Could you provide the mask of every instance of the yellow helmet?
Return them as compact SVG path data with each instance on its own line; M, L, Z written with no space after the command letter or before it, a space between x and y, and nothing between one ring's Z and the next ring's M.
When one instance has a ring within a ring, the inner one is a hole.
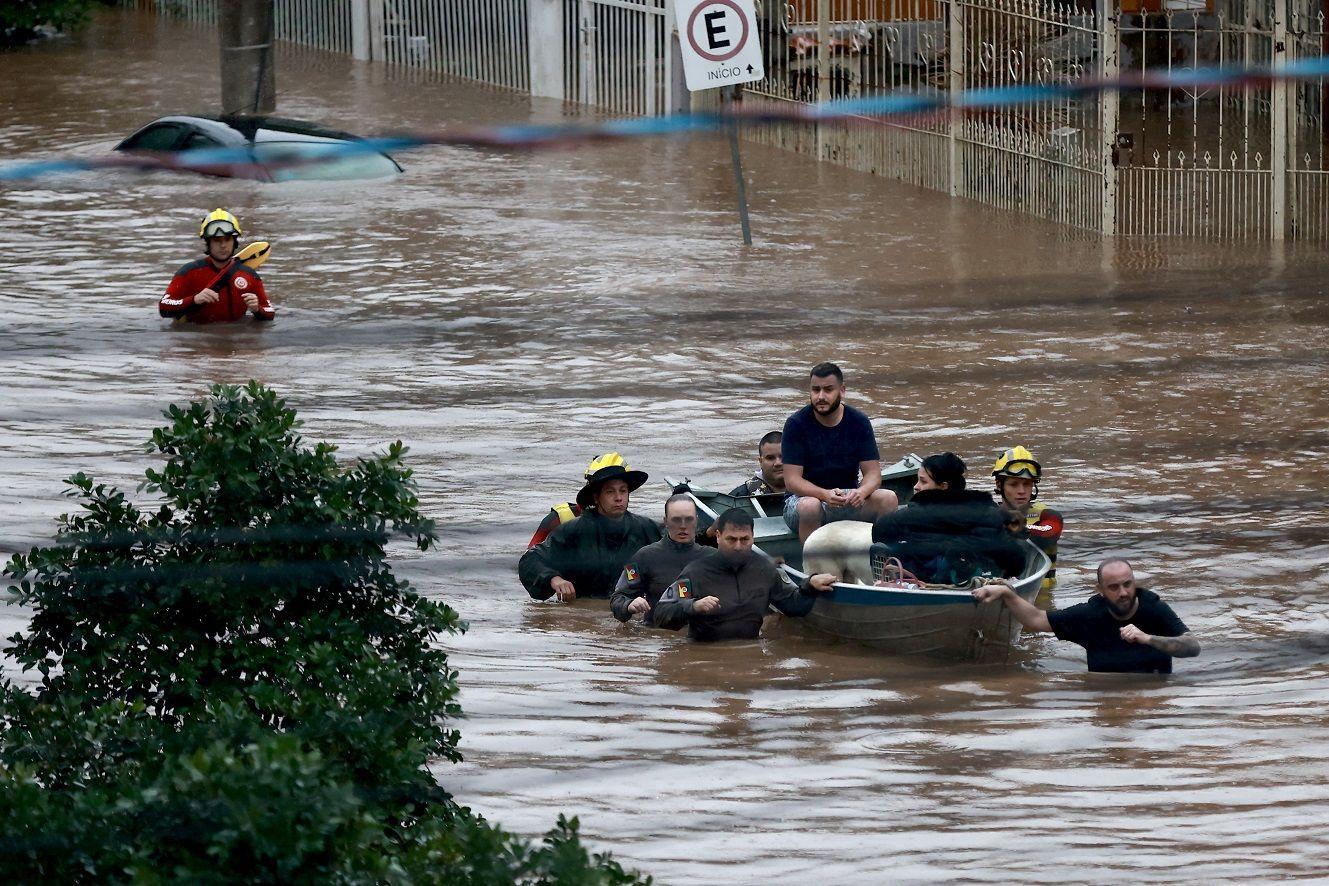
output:
M1041 477L1041 467L1031 451L1021 445L1005 450L995 461L992 473L993 477L1025 477L1038 481Z
M589 463L585 477L586 483L578 493L575 501L584 508L592 507L595 503L595 497L600 487L606 482L613 479L623 479L627 484L630 492L640 487L649 478L645 472L632 470L618 452L610 452L597 457Z
M596 473L605 468L619 466L626 467L625 461L618 452L609 452L596 457L589 463L583 478L589 480Z
M232 214L224 209L218 208L207 215L200 225L199 237L206 240L210 237L230 235L239 238L243 233L239 220Z

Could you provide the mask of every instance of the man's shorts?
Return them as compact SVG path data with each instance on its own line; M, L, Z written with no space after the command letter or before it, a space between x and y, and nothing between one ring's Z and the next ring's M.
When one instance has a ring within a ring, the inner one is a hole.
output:
M822 525L840 521L857 520L868 520L863 515L864 510L863 506L855 507L835 508L828 506L825 502L821 502ZM798 519L797 506L802 496L790 495L785 499L783 516L786 523L792 531L798 532Z

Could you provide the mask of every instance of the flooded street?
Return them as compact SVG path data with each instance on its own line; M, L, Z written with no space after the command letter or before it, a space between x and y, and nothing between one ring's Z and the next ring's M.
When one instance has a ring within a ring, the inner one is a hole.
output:
M513 831L543 832L560 812L579 815L592 844L665 883L1220 880L1329 876L1329 304L1322 251L1158 241L1105 248L1093 237L763 147L744 146L755 247L741 247L724 141L637 142L528 155L437 148L402 154L398 180L272 185L164 174L90 173L0 186L0 550L8 554L49 538L64 509L61 480L80 469L132 492L148 463L142 449L166 404L196 397L211 383L258 379L277 388L305 419L308 439L336 441L347 458L405 440L425 511L443 524L443 546L425 557L403 548L400 572L462 613L470 632L447 641L463 687L462 764L437 769L457 798ZM678 635L619 626L602 600L563 606L532 603L516 580L515 562L540 517L574 493L590 457L615 448L652 479L633 499L634 512L659 517L667 476L727 489L754 470L756 440L804 403L807 367L827 358L845 367L849 402L872 417L885 460L953 449L981 487L997 451L1024 442L1045 466L1041 497L1066 514L1055 602L1064 608L1087 597L1097 560L1125 552L1204 644L1170 679L1087 675L1081 648L1046 637L1026 638L1008 663L979 666L902 660L805 636L787 624L761 642L703 648ZM216 32L130 13L103 12L77 37L0 53L0 160L98 153L160 114L216 111ZM279 113L363 133L575 116L557 103L287 46L278 57ZM174 269L196 256L198 219L222 205L274 249L261 274L279 314L272 325L172 329L155 305ZM5 637L24 623L12 608L0 620Z

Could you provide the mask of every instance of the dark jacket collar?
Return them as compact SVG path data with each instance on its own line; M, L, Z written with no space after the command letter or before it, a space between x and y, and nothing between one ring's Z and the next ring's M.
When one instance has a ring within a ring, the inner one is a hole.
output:
M971 506L979 505L996 506L990 493L973 490L956 490L926 489L914 494L908 503L922 506L941 505L952 505L961 504Z

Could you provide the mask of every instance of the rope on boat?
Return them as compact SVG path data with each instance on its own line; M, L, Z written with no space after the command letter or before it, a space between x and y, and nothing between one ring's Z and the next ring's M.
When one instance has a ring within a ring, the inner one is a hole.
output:
M318 153L276 153L259 165L249 148L208 148L175 153L117 154L93 157L65 157L0 165L0 181L26 181L64 173L117 168L145 171L163 170L253 178L276 169L335 162L347 156L413 149L433 145L510 150L556 149L608 141L715 133L736 121L748 126L840 121L879 122L883 118L971 113L1002 107L1036 104L1115 91L1193 89L1231 90L1267 86L1276 82L1318 80L1329 75L1329 55L1292 61L1277 67L1213 66L1126 74L1115 78L1088 77L1066 83L1028 84L974 89L953 94L934 90L841 100L811 105L784 104L748 109L728 105L724 111L582 123L459 128L446 130L407 132L319 146Z

